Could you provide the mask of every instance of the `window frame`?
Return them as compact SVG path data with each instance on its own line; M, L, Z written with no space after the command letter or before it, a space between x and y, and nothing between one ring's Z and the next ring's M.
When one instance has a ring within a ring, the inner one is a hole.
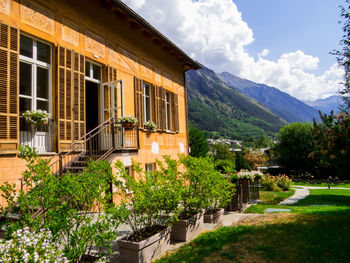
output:
M99 84L103 83L102 82L102 65L99 64L94 62L94 61L87 59L85 59L85 66L84 64L85 69L85 80L89 81ZM100 74L99 74L100 79L95 79L93 76L93 65L97 66L100 70ZM86 64L88 63L90 64L89 69L89 76L86 75L87 73L87 69Z
M168 131L172 131L173 126L172 121L172 97L171 92L170 92L166 90L165 95L165 100L166 122L166 130ZM169 95L169 103L167 99ZM168 108L168 104L169 106L169 111ZM169 126L170 124L170 128Z
M53 49L51 44L47 42L29 35L21 32L19 37L24 36L32 40L32 58L26 56L19 53L19 68L21 65L21 63L25 63L31 65L31 96L22 94L19 93L19 98L31 99L31 110L38 110L37 104L37 100L44 101L48 103L48 113L52 113L52 62L53 58L52 55ZM48 70L48 98L44 99L37 96L37 68L43 68ZM48 63L38 60L37 43L40 42L49 46L50 50L49 57L50 55L50 63ZM20 70L19 73L20 75Z
M143 103L143 104L144 122L148 121L152 121L152 113L153 109L152 98L152 88L151 84L148 83L143 81L142 87ZM147 107L146 100L149 99L149 119L147 119ZM149 91L149 95L146 95L145 88L148 87Z
M156 165L155 163L145 163L145 172L148 172L155 171Z

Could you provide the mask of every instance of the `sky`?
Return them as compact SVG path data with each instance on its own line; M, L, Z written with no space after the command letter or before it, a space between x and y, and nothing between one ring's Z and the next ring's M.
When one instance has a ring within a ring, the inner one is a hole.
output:
M345 0L165 0L122 0L130 7L197 61L218 73L226 71L240 77L275 87L301 100L313 100L327 97L338 92L344 71L336 65L336 57L328 53L335 49L339 49L339 42L342 37L339 5L343 4Z

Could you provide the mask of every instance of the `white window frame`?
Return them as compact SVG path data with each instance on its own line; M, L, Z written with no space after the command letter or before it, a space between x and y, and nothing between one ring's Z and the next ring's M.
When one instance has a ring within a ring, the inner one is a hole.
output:
M143 82L143 92L144 116L144 121L152 121L152 92L151 85L149 83L145 82ZM150 118L148 120L147 117L147 108L146 100L149 99L149 107L150 115L149 113ZM149 89L149 95L146 95L145 89L148 87Z
M24 98L31 99L31 110L37 110L37 100L44 101L48 102L48 112L52 114L52 56L52 48L51 44L41 40L32 37L22 33L20 34L32 39L33 43L33 51L32 58L19 54L19 62L30 64L32 68L31 75L32 73L31 80L32 80L31 85L31 96L19 94L19 98ZM48 70L49 75L48 78L48 99L37 98L37 68L40 67ZM43 62L37 59L37 42L44 43L50 47L50 63Z
M103 83L102 82L102 67L101 65L90 60L86 59L85 64L85 66L87 62L88 63L90 64L90 69L85 68L85 80L90 81L99 84ZM100 69L100 79L97 79L93 78L93 65L98 66ZM87 76L86 74L88 71L89 70L89 75Z
M167 131L171 131L172 129L172 110L171 112L172 106L171 93L167 91L166 90L165 99L166 108L165 106L166 112L166 129ZM169 94L169 102L167 101L167 97ZM168 111L168 104L169 106L170 111ZM170 124L170 128L168 124L168 122ZM168 121L169 120L171 121Z
M155 171L155 163L146 163L145 166L145 171L148 172Z

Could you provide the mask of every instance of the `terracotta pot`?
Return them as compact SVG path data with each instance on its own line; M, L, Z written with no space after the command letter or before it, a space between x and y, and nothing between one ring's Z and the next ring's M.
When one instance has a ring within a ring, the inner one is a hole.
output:
M186 220L180 220L177 222L172 226L171 235L171 239L174 240L187 242L197 235L203 230L203 226L204 220L203 211L202 211Z
M136 242L128 241L124 239L118 240L117 244L119 249L119 262L128 263L147 263L158 257L164 253L169 249L170 243L170 238L171 228L169 227L164 230L152 236L147 239L140 242Z
M123 122L122 123L122 127L125 128L134 128L136 124L135 123Z
M243 184L248 184L248 179L247 178L243 178L239 180L241 181L240 182Z
M254 178L254 182L259 182L260 179L258 178Z
M222 208L223 209L219 209L216 213L209 215L204 214L204 223L208 223L212 224L223 225L223 221L224 209Z

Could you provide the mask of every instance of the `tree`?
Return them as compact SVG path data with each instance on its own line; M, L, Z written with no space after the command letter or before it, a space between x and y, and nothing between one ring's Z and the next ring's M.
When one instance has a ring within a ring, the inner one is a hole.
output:
M310 153L314 150L312 133L313 127L311 123L305 123L297 122L291 124L285 125L280 131L278 135L278 143L276 146L275 151L277 155L278 162L282 165L288 170L294 170L300 173L311 172L315 166L313 159L309 157Z
M310 155L310 157L317 161L317 168L319 174L324 177L328 177L329 175L342 177L349 174L350 166L350 114L342 113L334 116L332 111L331 115L321 114L322 122L318 123L314 121L314 127L313 132L315 149Z
M205 157L209 151L209 146L207 140L207 138L203 132L197 128L191 125L189 127L189 140L190 148L191 150L190 155L196 157Z
M212 145L210 150L211 152L212 157L213 155L214 160L219 160L217 159L224 160L232 160L234 157L228 146L229 145L227 145L223 143L216 143Z
M344 110L350 110L350 0L345 0L345 6L341 6L341 17L344 19L341 22L343 26L342 28L343 32L343 37L340 41L341 50L335 50L330 53L337 56L338 65L343 68L345 72L344 77L343 88L339 91L342 97L344 102L343 107Z

